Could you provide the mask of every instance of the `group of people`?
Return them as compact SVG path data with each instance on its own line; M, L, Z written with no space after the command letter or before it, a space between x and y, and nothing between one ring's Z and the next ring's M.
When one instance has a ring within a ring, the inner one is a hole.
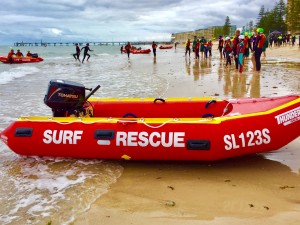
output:
M15 54L14 49L11 49L8 53L7 58L9 63L13 63L13 57L24 57L23 53L19 50L21 49L17 49L17 51ZM27 57L33 57L33 54L29 51L31 50L28 50L26 56Z
M83 63L87 55L87 61L89 60L90 56L91 55L87 53L90 51L94 51L90 49L89 44L90 43L85 44L87 45L85 46L80 49L79 44L77 43L75 44L76 48L76 53L74 54L73 55L74 58L80 62L80 57L79 59L82 50L84 49L83 57L82 62Z
M212 45L212 40L207 41L203 35L199 40L196 35L195 37L194 35L194 39L192 43L190 39L189 38L185 44L186 52L185 50L185 55L186 57L188 53L190 57L191 51L191 46L193 51L195 55L195 59L199 59L199 53L200 53L202 57L208 58L209 57L207 56L212 57L212 52L211 52L213 44ZM192 46L190 45L192 44Z
M233 58L235 63L235 67L240 73L243 71L244 63L244 58L248 58L250 54L250 50L252 52L255 60L255 67L256 71L261 71L261 62L260 60L261 56L265 51L268 46L268 41L264 33L263 27L256 30L256 34L252 33L245 32L241 34L240 30L236 30L235 35L232 39L228 36L223 39L223 35L219 35L218 45L218 49L220 54L220 59L225 58L226 60L226 67L231 64L231 59ZM203 58L207 58L212 56L211 52L213 44L212 44L211 40L207 41L203 36L199 39L195 36L192 44L189 38L185 44L185 56L189 55L190 57L191 51L191 44L192 46L192 50L195 55L195 59L199 59L199 51Z
M241 73L243 71L244 63L244 58L248 58L251 50L253 54L255 62L255 70L260 72L261 68L261 61L260 61L262 53L264 52L268 46L268 42L264 32L263 28L257 28L256 33L257 34L245 32L241 34L240 30L236 30L232 43L229 37L226 37L227 40L224 43L222 35L219 38L219 49L221 57L222 50L223 46L226 57L226 65L231 64L231 55L233 56L235 64L236 69Z
M296 41L296 36L289 33L284 35L283 35L280 33L271 33L268 38L269 40L269 46L272 47L274 43L274 46L279 47L289 45L290 47L290 45L294 46Z

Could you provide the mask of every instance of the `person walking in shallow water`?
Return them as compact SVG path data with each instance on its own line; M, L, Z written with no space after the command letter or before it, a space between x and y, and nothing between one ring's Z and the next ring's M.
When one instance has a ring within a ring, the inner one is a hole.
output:
M153 40L152 46L152 50L153 50L154 57L156 57L156 53L157 45Z
M84 62L86 56L88 56L87 61L89 60L90 56L88 53L88 51L94 51L89 48L89 43L87 43L85 47L81 48L81 52L83 48L84 50L84 54L83 58L82 63Z
M73 53L73 57L76 59L74 60L78 60L80 63L80 59L79 58L81 50L80 49L78 45L78 43L75 44L76 48L76 52L74 55Z
M130 54L131 46L129 41L125 47L126 52L128 56L128 60L130 58Z

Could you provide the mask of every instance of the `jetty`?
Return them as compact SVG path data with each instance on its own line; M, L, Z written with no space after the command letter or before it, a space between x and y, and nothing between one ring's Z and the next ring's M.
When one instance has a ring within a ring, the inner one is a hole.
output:
M125 45L129 42L125 41L121 42L122 41L115 42L113 41L101 42L60 42L25 42L21 41L23 42L16 42L15 41L14 46L45 46L43 47L50 46L72 46L76 44L77 43L80 45L78 46L83 46L87 43L88 43L95 46L97 45L104 46L112 46L119 45L117 46ZM138 42L134 41L129 43L131 43L131 45L150 45L152 44L152 40L151 42L147 42L139 41ZM158 44L165 45L169 45L173 43L171 42L155 42Z

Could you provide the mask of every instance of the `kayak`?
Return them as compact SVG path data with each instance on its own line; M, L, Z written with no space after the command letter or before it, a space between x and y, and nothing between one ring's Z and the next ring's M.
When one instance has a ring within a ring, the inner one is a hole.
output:
M300 136L300 95L291 95L276 97L246 98L238 99L194 98L146 98L142 99L134 98L89 98L100 86L99 86L86 96L84 85L69 81L59 80L51 80L44 101L52 110L54 116L24 116L11 123L7 128L0 133L0 139L12 150L18 154L28 156L40 156L86 158L140 160L192 160L211 161L277 150Z
M173 48L173 46L160 46L159 49L169 49Z
M13 57L13 62L11 63L19 63L17 64L24 63L34 63L43 61L43 58L39 57ZM7 56L0 56L0 61L3 63L10 63Z
M130 50L130 53L135 54L148 54L152 51L149 49L143 49L141 50ZM127 53L127 51L125 50L123 50L123 53Z

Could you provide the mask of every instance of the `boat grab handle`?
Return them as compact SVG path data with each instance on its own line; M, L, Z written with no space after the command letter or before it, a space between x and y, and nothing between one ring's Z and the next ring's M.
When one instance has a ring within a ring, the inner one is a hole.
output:
M114 130L95 130L94 134L94 138L97 139L112 140L114 137L114 132L115 134Z
M208 108L212 103L216 103L216 100L210 100L210 101L206 103L205 108Z
M160 102L165 103L165 100L162 98L156 98L154 101L155 104L157 101L162 101Z
M15 137L31 137L33 132L33 128L16 128L15 132L14 136L15 134Z
M130 117L130 116L134 118L138 118L135 114L131 113L127 113L125 114L124 114L122 118Z
M208 140L188 140L186 145L187 147L187 149L192 150L210 150L210 141Z
M211 117L209 118L214 118L214 115L209 113L208 114L204 114L202 117L202 118L206 118Z

